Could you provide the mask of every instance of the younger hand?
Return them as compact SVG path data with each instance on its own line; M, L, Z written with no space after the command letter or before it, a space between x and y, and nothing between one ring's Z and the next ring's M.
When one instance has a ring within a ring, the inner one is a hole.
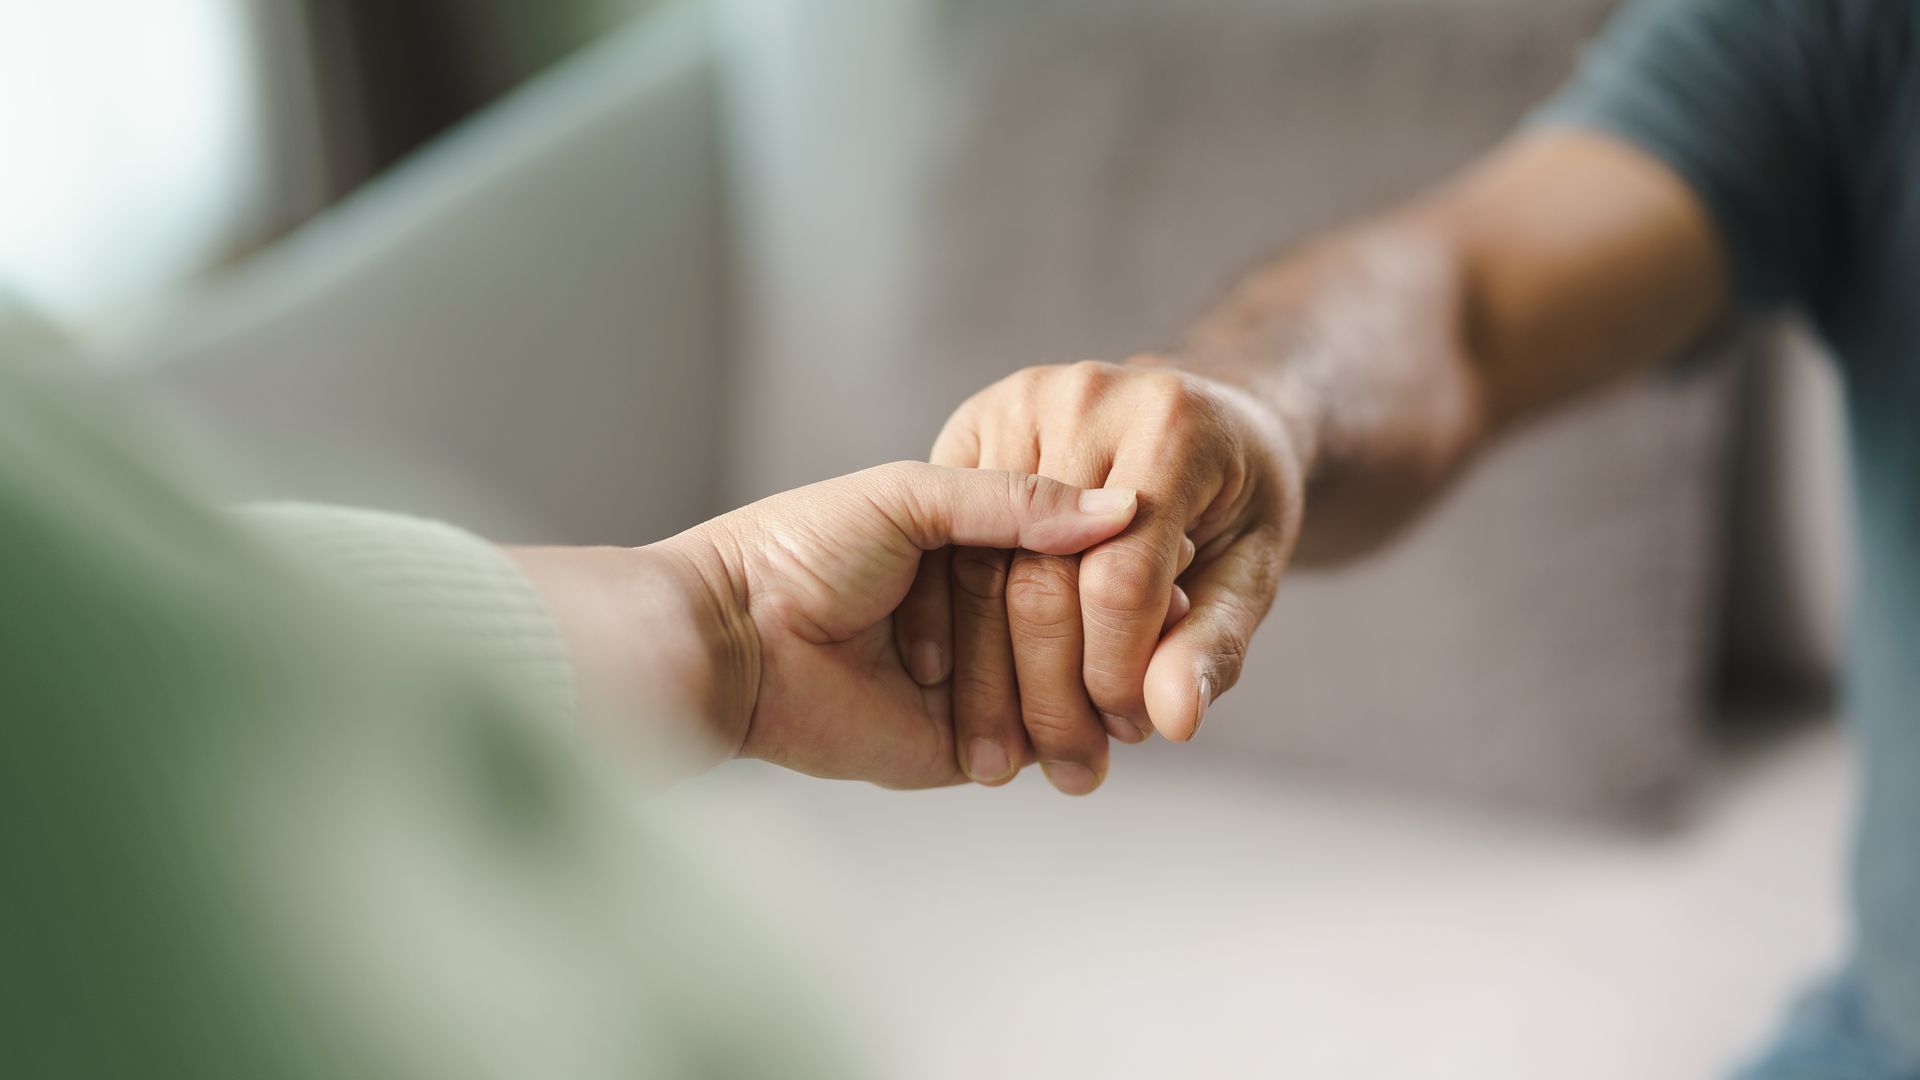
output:
M1134 516L1134 492L1115 489L1085 491L1036 476L904 462L880 467L773 496L638 551L547 549L515 552L551 600L585 669L627 671L644 662L651 687L703 719L702 740L727 752L759 758L817 776L866 779L891 787L927 787L959 782L947 686L923 687L909 677L896 648L893 618L926 552L957 544L1069 555L1118 534ZM626 601L607 602L607 582L625 580ZM600 568L580 574L585 559L606 560Z

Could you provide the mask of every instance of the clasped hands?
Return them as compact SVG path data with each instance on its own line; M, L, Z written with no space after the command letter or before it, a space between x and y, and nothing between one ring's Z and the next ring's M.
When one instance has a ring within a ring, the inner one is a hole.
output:
M1123 366L1090 362L1024 370L966 401L939 435L929 463L899 462L779 494L642 549L519 548L513 552L549 600L589 694L613 708L639 699L691 719L711 756L754 756L807 773L913 789L968 781L1000 785L1034 761L1069 795L1092 792L1108 772L1109 740L1191 739L1213 700L1236 681L1253 631L1267 610L1299 525L1304 464L1296 433L1248 393L1147 359Z

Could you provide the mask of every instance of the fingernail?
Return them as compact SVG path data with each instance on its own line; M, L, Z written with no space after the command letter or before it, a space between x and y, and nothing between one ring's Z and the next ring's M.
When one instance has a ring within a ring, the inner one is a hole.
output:
M1135 490L1120 488L1094 488L1081 491L1078 500L1078 508L1081 513L1092 516L1110 516L1123 512L1132 506L1136 498Z
M1145 731L1124 717L1113 714L1101 713L1100 716L1104 725L1112 737L1124 743L1133 744L1143 741L1146 737Z
M1197 705L1193 731L1196 735L1203 721L1212 698L1210 679L1207 675L1200 675L1198 682L1198 688Z
M969 777L976 782L995 782L1005 779L1010 769L1010 759L1005 750L998 744L984 737L975 737L969 745L968 770Z
M1098 778L1090 769L1083 765L1071 762L1050 762L1042 764L1043 771L1054 787L1064 794L1076 796L1088 794L1098 786Z
M930 641L921 641L910 645L910 664L912 676L916 682L924 686L932 686L942 681L945 675L943 651L939 645Z

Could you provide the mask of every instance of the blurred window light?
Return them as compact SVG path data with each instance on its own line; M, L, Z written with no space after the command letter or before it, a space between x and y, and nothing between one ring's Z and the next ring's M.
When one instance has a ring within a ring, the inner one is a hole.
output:
M61 319L83 324L151 294L218 257L255 214L265 167L260 152L257 59L244 0L0 0L0 288L14 289Z

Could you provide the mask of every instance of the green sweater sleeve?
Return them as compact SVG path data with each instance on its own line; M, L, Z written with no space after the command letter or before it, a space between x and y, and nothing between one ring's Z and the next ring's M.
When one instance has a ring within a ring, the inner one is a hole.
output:
M565 660L536 595L499 551L454 528L387 515L306 507L272 507L239 519L209 505L138 409L59 366L28 367L0 353L0 866L0 1076L279 1079L364 1078L826 1077L855 1073L825 1058L811 997L777 974L725 896L708 889L681 841L656 834L625 777L574 718L530 687L565 688Z
M571 714L576 701L568 653L543 601L523 572L493 544L451 525L382 511L301 503L272 503L245 508L242 518L310 568L362 593L377 614L408 620L419 631L462 651L473 661L504 673L508 682L536 696L536 706Z

